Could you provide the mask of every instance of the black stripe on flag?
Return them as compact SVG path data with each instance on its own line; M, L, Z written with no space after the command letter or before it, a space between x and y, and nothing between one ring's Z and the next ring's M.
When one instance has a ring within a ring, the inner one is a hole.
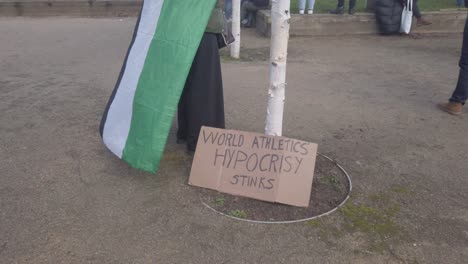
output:
M134 32L131 43L128 50L127 51L125 59L122 67L116 84L111 95L107 104L101 120L100 127L100 133L101 137L103 137L103 133L104 127L106 122L109 109L113 101L119 86L120 86L121 81L126 67L129 55L130 52L134 44L138 30L142 14L142 11L143 7L142 7L136 24L135 27Z

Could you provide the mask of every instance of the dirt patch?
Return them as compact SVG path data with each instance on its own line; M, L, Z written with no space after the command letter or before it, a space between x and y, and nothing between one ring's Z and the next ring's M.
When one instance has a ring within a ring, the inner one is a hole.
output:
M223 49L219 52L221 57L223 62L236 61L248 62L259 61L261 62L266 61L269 59L269 51L270 51L269 47L261 47L257 48L244 48L241 50L240 57L239 59L235 59L230 56L230 50L226 48L227 49Z
M207 189L200 188L200 199L206 204L219 212L238 218L260 221L289 221L309 218L323 214L339 206L346 198L348 194L350 184L346 175L337 165L336 163L318 154L309 207L303 208L280 204L261 201L243 197L234 196Z

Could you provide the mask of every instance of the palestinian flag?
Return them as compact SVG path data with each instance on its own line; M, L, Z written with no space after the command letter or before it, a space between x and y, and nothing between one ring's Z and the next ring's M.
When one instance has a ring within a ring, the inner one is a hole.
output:
M101 122L100 131L104 143L113 153L133 167L150 172L156 172L162 156L173 118L193 60L215 4L217 0L144 0L143 8L137 23L134 35L118 80L107 106Z

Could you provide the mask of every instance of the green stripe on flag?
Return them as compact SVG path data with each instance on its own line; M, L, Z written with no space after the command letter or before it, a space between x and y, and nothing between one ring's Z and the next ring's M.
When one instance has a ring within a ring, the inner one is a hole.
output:
M188 73L215 4L217 0L166 0L163 5L155 35L149 49L134 97L132 119L129 133L122 157L133 167L152 172L156 171L162 156L167 138Z

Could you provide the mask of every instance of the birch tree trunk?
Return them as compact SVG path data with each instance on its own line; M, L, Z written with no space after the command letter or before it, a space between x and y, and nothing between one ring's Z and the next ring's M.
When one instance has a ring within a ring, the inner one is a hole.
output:
M238 59L240 55L240 24L241 20L240 16L241 4L241 0L232 0L232 33L235 39L235 40L231 45L231 57Z
M270 62L270 80L269 84L267 114L265 132L265 134L269 135L282 136L282 131L283 113L285 96L286 80L286 72L287 52L289 36L290 20L290 0L272 0L271 21L271 39Z

